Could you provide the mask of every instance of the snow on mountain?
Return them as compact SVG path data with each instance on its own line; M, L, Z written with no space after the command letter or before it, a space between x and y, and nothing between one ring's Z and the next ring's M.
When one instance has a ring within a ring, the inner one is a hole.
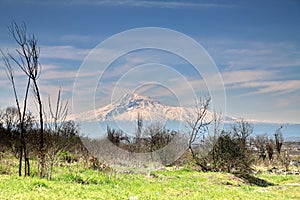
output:
M163 122L168 121L185 121L194 113L194 109L190 108L174 106L170 106L163 104L158 101L146 96L139 95L139 94L134 93L132 94L126 94L118 100L101 108L86 112L74 115L69 116L69 119L80 121L97 121L101 122L110 121L136 121L139 114L143 119L145 121L159 121ZM214 113L208 112L205 120L211 120Z
M195 114L194 108L190 108L174 106L170 106L160 103L160 102L149 97L134 93L132 94L126 94L118 100L101 108L81 113L68 116L68 120L76 120L77 122L81 122L81 130L85 133L89 133L96 136L102 131L104 134L107 124L118 121L118 126L123 129L127 133L134 133L135 131L138 114L140 114L145 122L160 122L164 124L169 124L168 128L176 130L180 127L177 122L184 123L189 119L190 115ZM268 133L272 135L277 128L283 124L263 122L256 120L246 120L254 124L254 134ZM283 131L285 139L292 141L296 140L300 142L299 131L300 124L284 124L284 128ZM229 130L234 122L239 119L228 116L223 117L224 126L224 130ZM206 118L206 121L211 121L213 117L213 112L208 111ZM120 124L119 122L124 122L124 124ZM127 122L131 122L128 125ZM100 125L100 131L98 130Z

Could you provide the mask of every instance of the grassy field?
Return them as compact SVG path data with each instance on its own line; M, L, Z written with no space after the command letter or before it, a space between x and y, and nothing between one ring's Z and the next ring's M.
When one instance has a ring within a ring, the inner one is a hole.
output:
M152 172L149 176L141 174L124 174L113 172L103 172L81 169L75 166L69 167L55 167L55 172L52 180L50 181L36 177L19 177L16 175L0 175L0 199L133 199L216 199L300 199L300 175L278 175L260 174L253 176L247 176L228 174L229 173L198 172L186 169L176 170L169 170Z

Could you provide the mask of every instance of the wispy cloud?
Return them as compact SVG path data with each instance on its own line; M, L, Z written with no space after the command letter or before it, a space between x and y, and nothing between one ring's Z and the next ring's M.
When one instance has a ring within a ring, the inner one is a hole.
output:
M270 80L274 79L277 75L277 73L276 71L264 70L236 70L232 71L228 71L222 72L222 77L226 86L229 86L241 83L249 82L254 81L263 81Z
M133 7L156 8L163 8L180 9L184 8L201 9L224 8L229 8L234 7L236 6L232 4L216 3L206 3L194 1L188 0L190 1L173 1L175 0L169 1L147 0L113 0L115 1L109 0L91 0L87 1L83 0L67 0L63 1L55 0L48 0L44 1L34 0L23 1L19 0L21 4L22 3L32 4L59 5L65 5L72 6L76 5L85 6L103 6L126 7ZM4 1L4 3L12 3L11 1L5 0ZM16 2L15 0L14 3Z
M59 38L61 41L66 42L72 42L70 43L79 42L84 43L98 41L100 40L94 38L93 36L89 35L80 35L72 34L70 35L64 35Z
M300 66L300 52L299 48L296 44L289 42L283 42L275 43L263 41L248 40L224 39L216 39L214 40L208 39L204 41L206 47L208 51L214 59L217 65L221 65L226 66L227 69L238 70L248 68L256 68L260 70L263 69Z
M300 80L276 80L280 78L280 71L276 70L257 70L245 70L227 71L222 73L222 76L227 89L229 90L234 89L239 89L241 95L245 95L247 96L251 95L266 94L281 95L297 91L300 89ZM250 88L255 91L248 92L246 91Z
M53 65L43 65L43 70L40 78L46 81L55 81L60 80L60 82L63 82L67 80L74 80L76 76L77 70L75 69L69 70L65 70L61 67Z
M234 5L223 4L207 3L203 3L192 1L161 1L133 0L117 0L115 1L104 0L100 1L90 1L91 4L101 5L118 6L127 6L140 7L161 8L200 8L205 9L209 8L226 7L231 7ZM82 1L77 1L80 2Z
M41 57L44 58L64 59L71 60L84 60L84 59L90 51L90 49L84 49L76 48L72 46L41 46Z
M290 93L295 92L300 90L300 80L286 80L284 81L265 81L253 82L249 82L243 83L237 86L237 87L242 88L255 88L255 91L247 93L246 95L268 94L280 95L284 95Z
M300 107L299 96L299 94L295 93L296 94L288 95L283 95L279 98L277 99L275 103L276 103L275 105L280 108L286 108L291 107L293 108L294 106L296 107ZM294 110L292 111L298 112L297 109L293 109ZM296 114L295 116L297 116Z

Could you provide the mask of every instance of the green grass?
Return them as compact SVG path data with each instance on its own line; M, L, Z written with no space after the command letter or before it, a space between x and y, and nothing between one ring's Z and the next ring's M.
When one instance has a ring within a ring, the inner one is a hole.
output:
M54 173L53 180L50 181L36 177L19 177L16 175L0 175L0 199L169 199L266 199L300 199L300 176L294 175L276 175L260 174L256 176L249 176L235 175L224 173L202 172L198 172L186 169L174 171L157 171L148 176L141 174L123 174L112 172L101 172L90 170L84 170L80 167L73 166L71 167L56 167Z

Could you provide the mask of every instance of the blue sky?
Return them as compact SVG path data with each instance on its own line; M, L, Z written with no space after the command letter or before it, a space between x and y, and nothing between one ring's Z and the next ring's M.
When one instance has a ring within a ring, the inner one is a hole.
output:
M45 98L49 94L54 97L59 86L62 86L64 99L72 99L73 86L77 72L86 56L101 42L115 34L131 29L143 27L159 27L171 29L182 33L192 38L204 47L215 63L222 76L226 93L226 114L231 116L284 123L289 122L300 122L300 5L299 1L288 0L282 1L183 1L174 0L170 1L146 1L128 0L104 1L96 0L92 1L76 0L72 1L0 0L0 46L2 50L13 52L16 45L8 33L7 28L12 19L20 23L24 21L27 25L29 33L35 33L41 48L41 63L43 67L43 72L39 81ZM106 72L103 82L106 88L116 86L117 81L136 66L152 62L162 63L169 66L186 78L200 95L209 93L201 77L196 76L190 64L175 56L161 51L146 50L138 52L132 52L115 61ZM160 85L140 87L139 92L152 95L166 103L175 103L175 94ZM1 95L0 104L1 108L14 104L11 88L7 80L2 62L0 72ZM112 90L97 87L96 94L100 106L107 101L100 101ZM165 76L169 80L173 80L178 92L184 92L185 88L173 77ZM22 75L16 74L19 78L18 84L19 92L22 95ZM130 80L123 79L122 87L130 87ZM192 104L193 98L185 99L187 104ZM167 93L173 98L166 98Z

